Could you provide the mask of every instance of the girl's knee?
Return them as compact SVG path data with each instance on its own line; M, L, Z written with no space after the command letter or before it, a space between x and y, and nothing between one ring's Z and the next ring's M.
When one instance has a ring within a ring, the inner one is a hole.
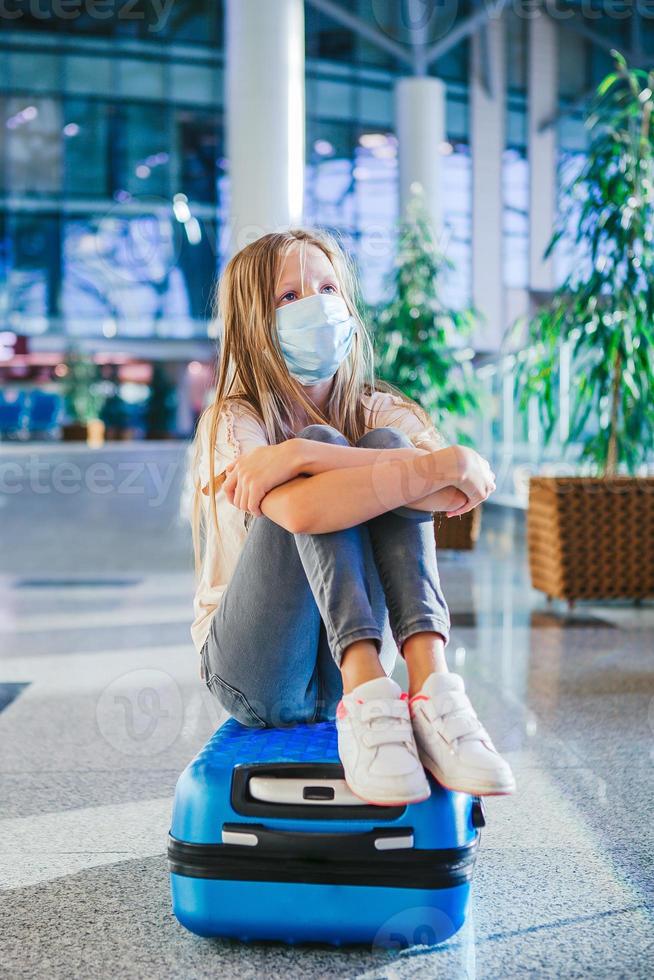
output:
M311 723L316 717L318 706L316 701L308 698L304 700L289 696L279 695L275 696L272 691L264 696L254 699L228 684L216 674L212 674L207 681L207 686L225 710L242 725L253 728L281 728L304 723Z
M391 426L385 426L372 429L364 434L359 440L357 445L369 448L396 448L409 447L413 446L412 442L407 434L398 428Z
M262 706L258 705L254 706L243 693L228 683L215 673L210 673L206 681L207 687L216 698L223 709L244 726L258 728L266 727L267 723L263 713Z
M306 426L296 434L297 437L334 444L349 445L344 435L331 425L314 423Z

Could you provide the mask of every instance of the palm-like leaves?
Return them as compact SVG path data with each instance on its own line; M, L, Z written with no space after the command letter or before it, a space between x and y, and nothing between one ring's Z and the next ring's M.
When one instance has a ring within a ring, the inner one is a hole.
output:
M101 391L101 381L98 367L92 357L79 350L69 347L65 359L67 371L64 377L63 389L66 412L70 419L75 422L86 423L99 417L105 401L105 396Z
M453 336L468 334L475 322L472 310L454 310L444 304L440 296L443 277L453 268L452 263L438 248L434 240L422 193L416 188L407 208L406 218L400 223L397 255L388 283L392 299L370 311L375 331L378 376L394 385L423 406L439 427L463 441L467 440L466 433L453 431L452 420L478 408L475 380L470 362L451 347Z
M538 312L528 325L528 347L518 358L517 386L523 410L532 396L537 397L547 442L557 422L560 342L569 342L571 422L566 445L581 442L580 461L588 461L596 471L609 477L621 468L632 473L652 449L654 430L653 382L654 320L654 150L650 117L654 106L654 73L629 69L622 56L613 51L616 67L597 88L586 122L591 137L585 166L568 186L572 204L544 253L549 257L573 218L574 207L578 207L572 239L576 246L584 245L588 260L576 266L555 293L550 304Z

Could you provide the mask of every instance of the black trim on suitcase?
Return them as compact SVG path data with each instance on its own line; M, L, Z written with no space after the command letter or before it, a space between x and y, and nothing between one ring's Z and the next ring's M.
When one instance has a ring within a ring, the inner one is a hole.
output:
M234 811L243 815L283 819L299 818L303 820L335 820L392 821L403 815L407 809L406 805L386 806L367 804L348 806L313 804L309 806L301 804L278 804L254 799L249 792L248 785L251 776L270 776L309 779L344 779L344 768L338 763L290 763L264 763L236 765L233 770L231 789L231 805Z
M362 834L321 834L274 831L257 824L225 824L225 828L234 828L255 834L260 842L252 846L240 844L198 844L181 841L169 835L168 864L171 873L188 877L221 880L291 882L433 889L456 887L471 881L480 836L479 831L469 844L453 849L424 849L408 848L384 850L374 849L374 839L393 837L392 830L405 835L412 833L412 828L377 828ZM343 848L337 846L336 837L343 841Z
M267 827L262 824L225 822L222 829L224 843L233 843L237 846L249 849L256 846L258 854L275 855L285 858L290 855L297 857L301 856L326 860L342 860L363 857L374 858L380 850L405 850L413 848L413 827L380 827L361 833L320 833L283 830ZM252 837L256 838L256 845L251 842ZM226 836L234 839L226 842Z

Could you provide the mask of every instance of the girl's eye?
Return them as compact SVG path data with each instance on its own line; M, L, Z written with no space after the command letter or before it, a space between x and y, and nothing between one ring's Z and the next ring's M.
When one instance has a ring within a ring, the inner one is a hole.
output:
M279 303L294 302L297 298L297 293L294 291L289 291L280 297ZM321 288L321 292L327 291L328 294L337 293L338 289L334 284L326 283Z

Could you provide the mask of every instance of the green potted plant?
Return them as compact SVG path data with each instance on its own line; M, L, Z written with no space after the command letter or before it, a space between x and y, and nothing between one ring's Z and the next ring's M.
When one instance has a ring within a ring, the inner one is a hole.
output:
M102 445L104 438L104 424L100 416L105 399L102 389L102 382L98 368L91 356L73 348L68 348L64 360L66 371L63 382L63 389L66 420L62 426L62 438L66 441L85 441L94 446Z
M147 401L145 415L146 439L168 439L174 434L177 409L177 393L175 385L170 379L163 365L154 363L150 387L150 393Z
M544 253L550 256L566 229L576 246L584 248L588 259L578 262L550 300L527 324L527 346L518 354L516 380L520 407L525 411L531 398L537 399L547 445L558 422L558 392L561 381L561 344L567 345L571 420L564 450L576 449L578 476L534 476L530 479L527 530L531 576L534 587L553 597L566 598L571 606L578 598L642 597L654 594L654 477L644 475L654 442L654 242L654 144L651 121L654 104L654 73L628 68L624 58L614 51L615 69L598 85L586 121L590 141L584 167L568 184L571 203Z
M458 423L479 409L479 396L470 358L471 351L455 346L454 339L469 336L478 315L471 308L453 309L442 300L442 284L454 265L439 248L435 240L420 185L414 185L404 216L399 225L397 255L388 279L389 299L370 309L370 318L374 327L377 376L423 406L446 438L469 444L469 435ZM467 549L474 547L480 531L481 508L477 507L462 517L450 520L435 514L435 533L440 548Z

